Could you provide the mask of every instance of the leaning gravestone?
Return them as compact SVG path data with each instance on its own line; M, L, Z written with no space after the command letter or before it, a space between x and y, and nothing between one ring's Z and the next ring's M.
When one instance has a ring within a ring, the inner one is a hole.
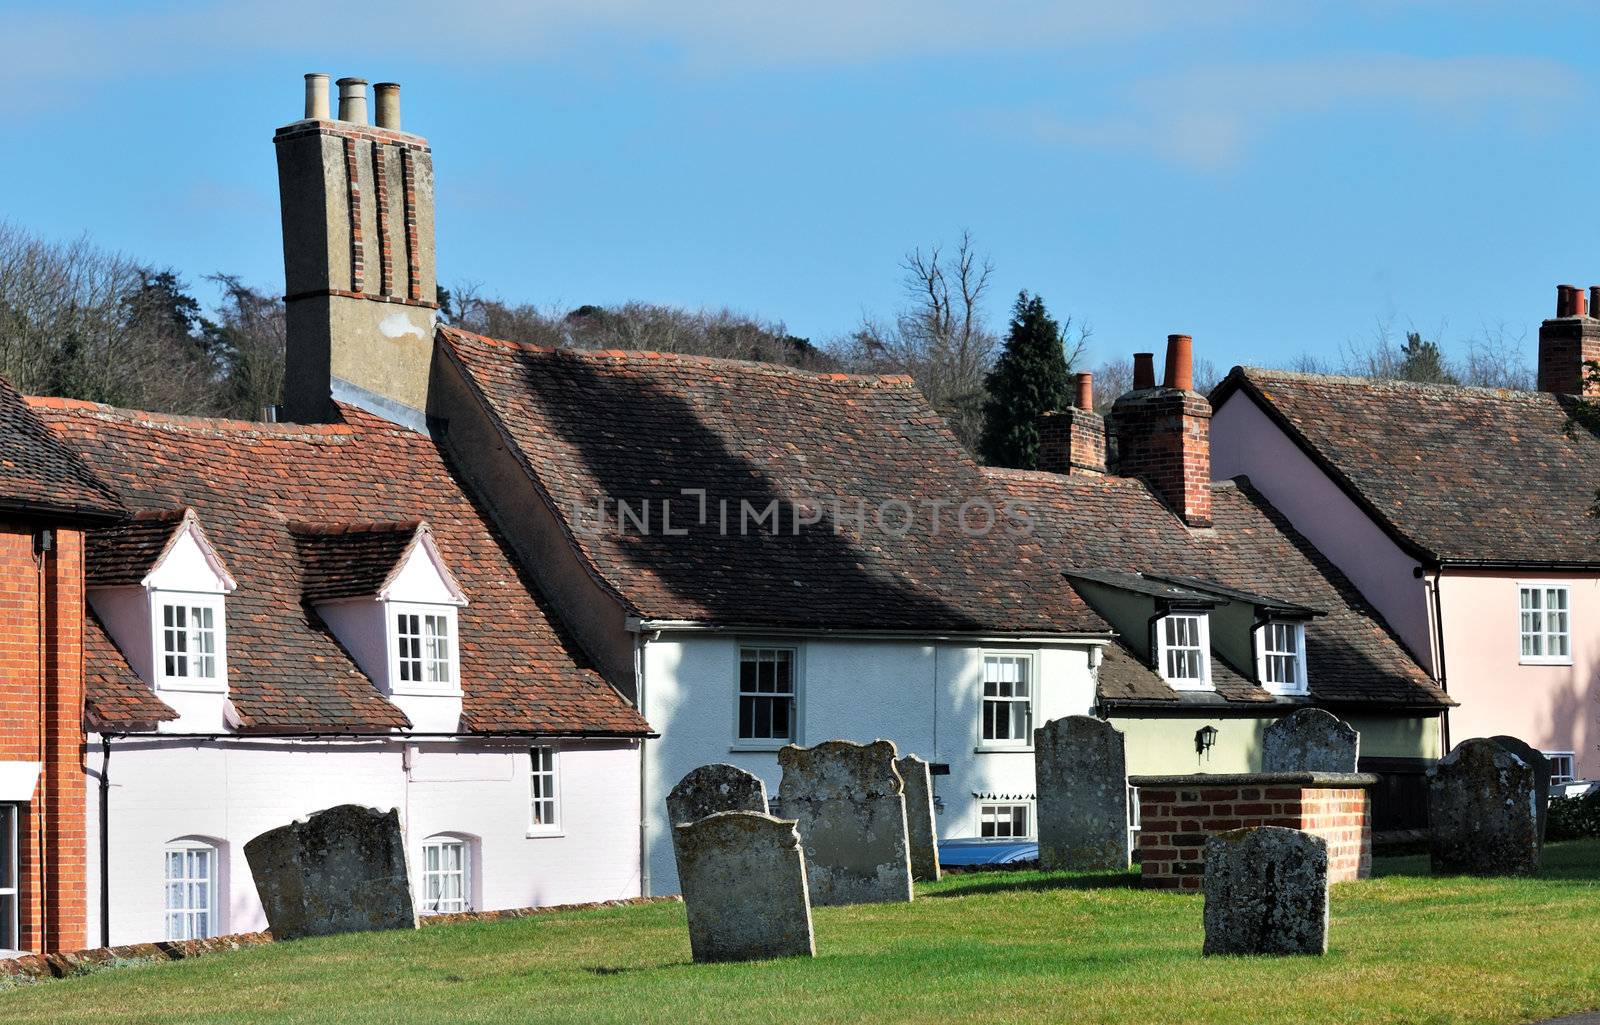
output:
M1542 752L1516 737L1501 735L1489 738L1526 762L1535 769L1536 800L1538 833L1541 845L1545 840L1546 833L1551 777L1549 760Z
M752 811L722 811L672 828L694 961L701 962L758 960L794 956L814 956L815 952L804 859L795 822Z
M1102 719L1076 715L1054 720L1034 731L1038 846L1042 870L1126 870L1130 863L1130 843L1127 777L1123 734Z
M769 810L765 783L752 773L728 763L713 763L691 770L675 785L666 798L669 830L677 857L677 838L676 825L696 821L718 812L731 811L746 811L767 814Z
M1328 911L1328 856L1326 839L1300 830L1274 826L1262 826L1229 831L1206 838L1204 862L1204 955L1325 954L1327 949Z
M913 878L918 881L938 881L941 875L937 844L930 764L916 755L908 755L896 760L895 766L903 781L909 844Z
M811 903L818 906L912 900L913 893L903 783L895 767L895 744L882 739L866 745L836 739L810 748L788 745L778 752L782 775L778 800L785 813L796 820L805 855Z
M1351 726L1324 709L1306 707L1280 718L1267 727L1263 737L1262 772L1267 773L1302 772L1353 773L1357 771L1359 752L1359 733Z
M1428 771L1431 864L1434 874L1523 875L1537 872L1540 860L1535 767L1491 739L1478 738L1465 741Z
M363 931L416 928L417 922L398 812L341 804L259 835L245 844L245 855L273 937L278 940Z

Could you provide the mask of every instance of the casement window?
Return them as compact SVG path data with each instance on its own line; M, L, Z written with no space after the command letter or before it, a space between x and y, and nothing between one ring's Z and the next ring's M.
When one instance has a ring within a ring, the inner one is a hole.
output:
M1520 661L1525 664L1571 664L1570 619L1570 587L1565 585L1519 584L1520 606Z
M197 841L180 841L167 846L165 850L165 894L166 940L200 939L215 935L215 886L217 849Z
M741 649L739 670L737 740L746 744L779 745L796 740L796 713L795 650L787 648L751 647Z
M397 677L400 683L431 686L447 686L453 684L450 616L445 613L432 614L403 611L396 613L397 662Z
M1304 694L1307 689L1307 680L1303 624L1296 622L1269 621L1258 630L1258 677L1265 689L1275 694Z
M223 599L211 596L159 594L155 600L157 660L160 686L171 689L200 690L225 690L225 640Z
M1025 802L1012 803L980 803L978 807L979 835L983 838L1008 839L1020 839L1032 836L1032 804Z
M984 653L983 658L983 685L980 732L980 747L1027 747L1032 743L1035 684L1035 663L1032 654L1014 653Z
M15 952L19 950L18 902L19 857L18 834L19 806L14 804L0 804L0 951Z
M554 747L546 746L530 747L530 804L529 835L552 835L560 832L560 809L558 753Z
M422 914L446 914L471 910L470 841L455 836L437 836L427 840L422 847L422 867L420 909Z
M1163 679L1176 689L1205 689L1211 686L1209 659L1209 629L1208 616L1202 613L1169 613L1156 622L1157 667Z
M1573 782L1575 778L1575 757L1573 752L1542 752L1549 762L1550 776L1550 782L1555 785Z

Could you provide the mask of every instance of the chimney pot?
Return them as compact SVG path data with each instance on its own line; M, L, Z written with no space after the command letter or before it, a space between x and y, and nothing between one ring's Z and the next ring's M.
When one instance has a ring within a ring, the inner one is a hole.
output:
M1574 306L1574 299L1577 289L1571 285L1557 285L1557 301L1556 318L1571 316Z
M1076 375L1075 407L1085 411L1092 411L1094 407L1093 398L1093 375L1089 372L1081 372Z
M347 77L338 80L339 92L339 120L359 124L368 124L367 92L367 81L361 78Z
M329 89L329 75L322 73L309 73L305 76L305 119L327 120L330 116Z
M1589 315L1592 317L1600 317L1600 286L1591 286L1589 289L1588 302Z
M1186 391L1193 391L1192 354L1192 337L1184 334L1170 334L1168 338L1164 387Z
M1133 357L1133 372L1132 389L1136 391L1154 388L1155 382L1153 362L1154 353L1135 353Z
M376 123L378 127L397 131L401 130L400 97L400 84L385 82L374 85L376 113Z
M1587 297L1585 291L1580 288L1574 288L1573 299L1572 316L1581 317L1587 316L1588 311L1586 303Z

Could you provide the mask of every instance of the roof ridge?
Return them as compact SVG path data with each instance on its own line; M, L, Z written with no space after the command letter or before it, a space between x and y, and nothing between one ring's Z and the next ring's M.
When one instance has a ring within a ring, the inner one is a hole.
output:
M91 415L98 419L158 428L223 432L253 432L276 437L289 438L313 436L328 437L353 436L363 429L346 423L319 424L255 421L231 418L175 414L119 407L93 401L50 396L22 396L31 409Z
M441 325L437 330L450 338L467 340L498 347L546 355L567 355L596 361L607 360L644 360L736 369L749 372L774 374L818 382L847 383L873 387L916 387L912 375L901 373L867 374L809 370L784 364L762 361L650 350L606 349L587 349L576 347L556 347L494 338L454 327Z
M1490 398L1548 402L1560 398L1556 394L1537 390L1426 382L1417 382L1388 378L1379 378L1350 375L1314 373L1245 365L1238 365L1233 370L1250 379L1274 378L1334 385L1419 392L1465 393Z

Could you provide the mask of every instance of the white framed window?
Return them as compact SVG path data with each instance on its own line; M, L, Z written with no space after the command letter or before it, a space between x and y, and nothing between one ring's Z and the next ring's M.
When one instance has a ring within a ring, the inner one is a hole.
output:
M738 684L736 738L740 744L750 746L779 746L794 741L797 735L796 651L792 647L741 647Z
M226 671L224 601L220 595L179 594L157 592L153 597L156 668L160 688L179 690L220 691L226 689Z
M177 841L165 847L165 902L166 940L185 940L206 938L216 934L215 907L215 889L217 848L198 841Z
M1032 836L1032 802L981 802L978 806L978 833L981 838L1009 839L1020 839Z
M1304 694L1307 690L1307 679L1303 624L1298 622L1268 621L1258 631L1258 678L1267 691L1277 694Z
M392 603L388 611L390 636L392 691L396 693L451 695L460 693L456 609L448 606Z
M1033 654L1024 652L985 652L983 656L983 683L980 731L980 748L1031 748L1032 741L1036 684L1036 664Z
M1572 664L1570 633L1570 586L1541 583L1519 583L1520 627L1520 661L1524 664Z
M1211 685L1209 654L1209 617L1203 613L1168 613L1156 622L1157 665L1162 678L1175 689L1208 689Z
M0 804L0 951L19 952L18 894L19 864L18 830L19 808L17 804Z
M555 835L561 832L560 817L561 808L558 749L550 746L535 746L530 748L530 813L528 836Z
M430 838L423 843L420 906L421 914L446 914L471 910L471 841L461 837L443 835Z
M1575 756L1573 752L1547 752L1541 752L1548 759L1552 786L1575 781Z

